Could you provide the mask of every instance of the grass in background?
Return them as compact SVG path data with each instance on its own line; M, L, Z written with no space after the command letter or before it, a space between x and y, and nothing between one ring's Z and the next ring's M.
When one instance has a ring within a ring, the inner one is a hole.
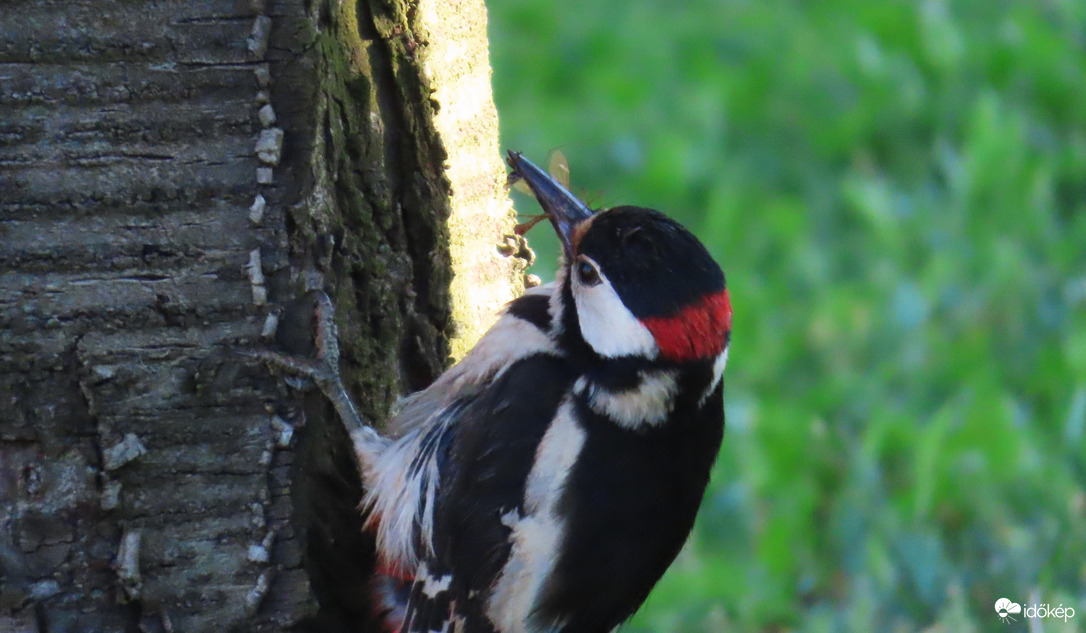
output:
M1079 612L1072 621L1044 620L1044 631L1086 629L1086 35L1086 3L1080 1L793 1L495 0L489 4L495 92L505 145L544 163L549 149L560 148L568 156L574 185L595 193L597 206L631 203L662 208L700 235L727 273L735 310L731 363L726 374L727 437L694 536L626 632L1003 630L992 606L997 598L1071 606ZM557 252L544 226L531 233L546 277ZM1007 631L1028 630L1021 616Z

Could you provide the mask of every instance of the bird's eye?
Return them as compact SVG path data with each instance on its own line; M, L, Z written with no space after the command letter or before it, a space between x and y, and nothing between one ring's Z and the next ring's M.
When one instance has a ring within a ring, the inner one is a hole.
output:
M594 286L602 282L598 271L592 264L587 261L582 260L576 263L576 270L578 278L582 285L589 286Z

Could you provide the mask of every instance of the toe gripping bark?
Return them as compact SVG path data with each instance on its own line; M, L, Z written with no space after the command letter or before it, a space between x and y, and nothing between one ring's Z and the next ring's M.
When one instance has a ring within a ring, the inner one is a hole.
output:
M318 292L316 306L316 336L315 340L317 351L315 358L298 357L273 351L260 351L254 355L272 366L294 375L310 379L333 404L342 422L353 437L357 433L376 436L376 431L362 419L344 385L339 368L340 353L338 343L338 334L334 319L334 307L328 295L323 292Z

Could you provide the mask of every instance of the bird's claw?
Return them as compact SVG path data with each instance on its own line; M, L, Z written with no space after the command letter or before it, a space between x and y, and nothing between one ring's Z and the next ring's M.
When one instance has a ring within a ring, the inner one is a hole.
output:
M338 345L338 335L334 320L334 307L327 294L318 291L315 314L317 323L315 341L317 352L314 358L299 357L274 351L264 350L246 353L269 365L285 372L294 379L288 378L288 384L296 388L306 388L311 381L333 404L348 429L354 429L365 426L352 402L344 384L339 369L340 352ZM299 378L305 382L298 383Z

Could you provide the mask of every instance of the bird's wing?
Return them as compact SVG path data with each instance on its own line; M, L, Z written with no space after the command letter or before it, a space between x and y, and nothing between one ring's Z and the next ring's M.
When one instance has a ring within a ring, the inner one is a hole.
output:
M443 454L436 457L441 466L433 524L433 550L420 561L406 605L403 632L454 631L458 633L490 633L494 630L485 613L489 591L509 558L511 552L509 517L524 515L525 485L540 443L575 380L563 358L540 354L518 360L463 409L450 442L444 443Z

